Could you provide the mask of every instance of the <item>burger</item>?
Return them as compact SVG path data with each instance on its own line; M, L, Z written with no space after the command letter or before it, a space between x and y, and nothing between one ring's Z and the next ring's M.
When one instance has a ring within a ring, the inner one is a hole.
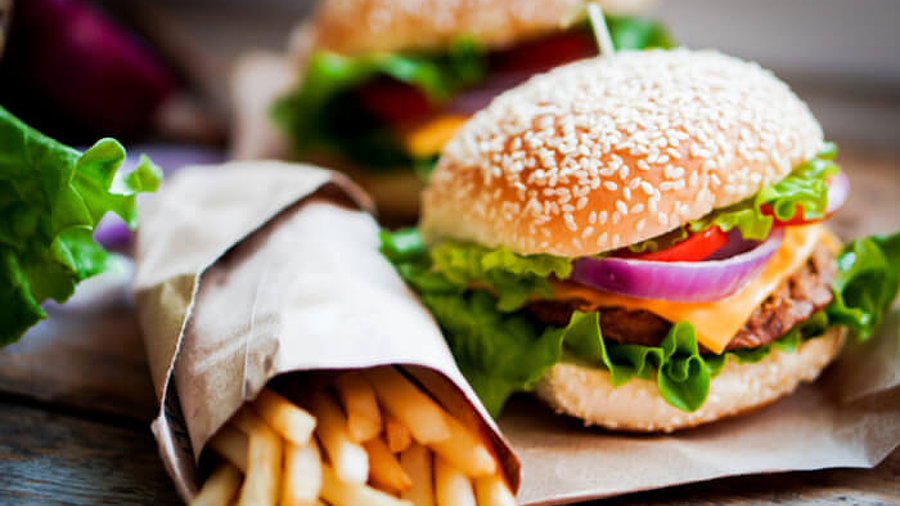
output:
M584 0L415 0L323 0L310 20L306 44L311 48L298 86L275 102L271 111L277 125L289 136L299 157L342 169L355 177L372 193L384 217L408 220L418 215L419 193L443 146L471 114L487 105L494 96L538 73L564 63L596 55L597 47L585 16ZM671 42L665 29L656 22L623 14L644 8L646 0L607 0L601 3L611 12L608 22L614 44L620 48L669 47Z
M805 104L781 81L760 66L715 52L676 49L620 52L559 67L497 97L488 107L474 115L445 147L423 197L423 213L418 228L382 233L382 250L435 316L460 367L491 412L497 416L511 393L530 390L557 411L609 429L649 432L683 429L760 408L794 391L800 383L814 380L840 351L848 329L861 339L867 338L897 293L900 270L900 235L865 238L844 245L821 223L847 199L848 180L834 160L836 151Z

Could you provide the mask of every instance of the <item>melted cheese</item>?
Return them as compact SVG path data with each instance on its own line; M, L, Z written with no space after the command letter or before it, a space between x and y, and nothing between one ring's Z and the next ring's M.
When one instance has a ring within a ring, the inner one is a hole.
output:
M469 117L454 115L443 115L430 120L403 136L403 143L408 152L416 157L423 158L438 154L446 143L450 140L457 131Z
M555 285L554 299L565 300L580 299L588 303L578 309L591 310L601 307L623 307L629 310L644 309L673 322L686 320L692 323L697 333L698 342L715 353L721 353L758 306L782 283L803 266L819 242L823 241L831 248L839 247L839 241L821 224L787 227L782 244L757 277L753 279L739 291L724 299L710 302L694 303L638 298L599 291L580 285L562 282Z

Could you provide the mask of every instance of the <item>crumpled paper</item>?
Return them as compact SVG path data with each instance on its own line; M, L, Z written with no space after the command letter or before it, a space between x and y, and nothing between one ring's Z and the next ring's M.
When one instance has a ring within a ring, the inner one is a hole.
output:
M142 225L138 235L137 274L135 284L138 311L160 410L152 425L164 463L182 496L188 501L197 491L196 464L200 449L245 401L253 399L272 377L295 371L347 369L398 363L428 387L431 393L463 422L489 438L513 489L518 486L520 466L493 422L457 368L436 324L379 252L378 227L369 213L370 199L343 176L318 168L277 162L232 162L217 168L187 168L167 182L155 199L142 206Z

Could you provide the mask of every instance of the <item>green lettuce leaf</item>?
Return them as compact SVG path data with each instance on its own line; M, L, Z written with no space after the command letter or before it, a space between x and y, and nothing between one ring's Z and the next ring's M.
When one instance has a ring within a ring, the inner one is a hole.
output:
M354 89L379 76L388 77L414 86L423 91L430 100L440 103L449 99L453 94L482 80L487 68L486 51L469 38L461 38L450 46L446 53L409 55L394 53L371 53L358 56L346 56L328 51L318 51L312 55L302 82L298 87L276 101L270 111L273 119L293 140L296 151L302 153L311 149L334 150L353 160L364 162L366 166L387 167L415 162L403 150L397 137L379 118L365 112L350 93Z
M490 249L471 243L466 243L447 240L434 245L429 251L433 268L444 275L450 282L462 288L477 285L489 287L499 299L498 308L503 311L511 311L524 306L532 295L548 297L552 294L552 287L548 277L552 275L560 279L568 278L572 270L572 259L543 254L533 255L519 255L506 248Z
M460 369L492 416L498 416L509 396L516 392L531 390L547 368L558 362L561 356L559 336L553 333L541 332L538 324L526 312L505 313L497 307L497 300L485 291L475 290L458 294L422 293L422 301L440 324L452 353Z
M671 48L675 46L675 42L666 27L658 21L641 17L606 15L606 21L614 47L619 50L626 49Z
M107 211L116 212L131 228L137 225L135 197L138 192L155 191L161 178L161 170L144 156L136 169L125 177L117 177L117 170L126 157L123 147L114 139L102 139L84 153L63 145L27 126L0 106L0 308L0 347L15 341L30 327L47 316L40 303L51 298L61 303L71 297L77 282L106 270L111 255L92 239L94 228Z
M654 375L661 395L668 403L685 411L694 411L702 405L708 394L711 371L700 354L694 327L688 322L679 322L673 325L659 347L628 344L604 343L598 311L588 313L574 312L567 327L562 329L548 328L544 334L555 336L557 340L568 352L594 366L603 366L610 371L611 383L617 387L634 378L651 379Z
M855 240L847 244L838 258L838 272L833 282L834 301L828 306L828 315L834 322L846 325L851 328L859 339L864 340L870 337L895 299L900 288L900 232L889 236L874 236Z
M393 233L382 231L382 251L398 268L405 271L404 277L419 290L440 286L443 292L462 293L473 285L486 288L498 298L498 310L509 312L524 306L532 295L547 297L552 294L552 286L548 278L552 275L560 279L568 279L572 269L571 259L549 255L519 255L506 248L490 249L471 243L446 240L427 248L418 230L410 227Z
M781 220L788 220L793 216L798 205L802 208L804 219L811 220L824 218L827 207L827 179L840 171L839 167L833 160L837 152L836 145L827 142L825 147L817 156L795 168L788 176L777 182L762 188L755 196L724 208L718 209L697 220L690 221L686 226L693 232L704 230L711 226L717 226L726 232L737 226L744 238L762 240L767 236L774 222L773 217L762 213L763 206L770 206L776 216Z

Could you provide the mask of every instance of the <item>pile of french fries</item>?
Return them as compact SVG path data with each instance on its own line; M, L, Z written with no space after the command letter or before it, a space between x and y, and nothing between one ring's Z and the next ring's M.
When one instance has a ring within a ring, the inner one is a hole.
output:
M219 462L193 501L191 506L270 505L394 506L398 505L433 506L469 505L498 506L515 505L515 499L504 478L500 464L487 444L394 367L379 367L362 371L345 372L311 390L298 404L267 388L251 403L246 405L209 441L208 446L219 458Z

